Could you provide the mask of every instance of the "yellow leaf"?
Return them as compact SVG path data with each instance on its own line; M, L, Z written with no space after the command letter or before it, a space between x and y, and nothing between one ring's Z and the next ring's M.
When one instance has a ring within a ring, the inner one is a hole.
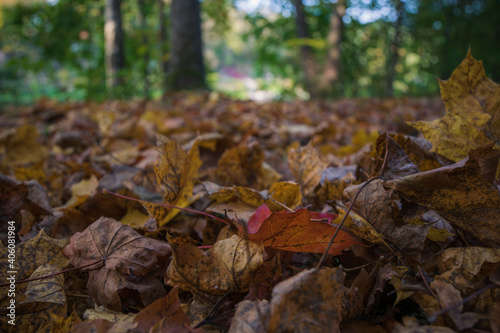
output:
M176 141L169 141L162 147L162 151L160 157L160 162L155 168L158 183L162 186L165 192L164 197L164 203L184 208L191 204L193 190L194 184L197 178L198 170L202 163L199 156L198 141L195 142L187 154ZM141 202L151 216L155 218L160 226L164 226L176 216L180 211L176 209L172 209L157 205L145 202Z
M27 124L6 132L0 138L0 151L5 148L5 155L2 160L2 164L7 166L14 167L39 162L47 156L47 148L41 144L37 142L38 132L36 127L32 125Z
M99 182L98 181L95 175L91 175L90 179L85 179L76 184L71 187L72 197L68 201L65 206L67 208L73 208L79 205L84 202L90 197L95 194Z
M469 151L497 141L497 146L500 139L500 110L498 106L500 102L500 86L486 77L482 62L474 59L469 51L465 59L454 71L449 79L445 81L439 81L442 98L446 108L446 113L444 117L430 122L420 121L408 123L421 131L425 138L433 144L432 150L454 161L458 161L466 157Z
M284 210L284 207L280 205L275 203L275 201L285 205L289 208L294 209L300 204L302 199L302 195L300 191L300 187L297 183L288 181L284 181L282 182L278 182L272 185L269 191L270 198L274 200L267 199L266 204L270 209L272 211L279 211Z

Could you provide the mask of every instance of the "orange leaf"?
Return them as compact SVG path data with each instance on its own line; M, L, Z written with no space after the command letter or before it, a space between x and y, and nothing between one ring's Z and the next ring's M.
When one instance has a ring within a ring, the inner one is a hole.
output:
M329 241L335 232L337 228L329 224L320 222L315 222L311 221L311 213L306 209L300 209L292 213L285 211L272 213L269 215L267 206L261 206L256 212L255 219L250 219L248 229L248 238L253 241L259 243L263 243L264 246L295 252L323 253ZM335 241L329 251L329 254L335 255L339 255L341 251L349 247L355 243L353 239L345 232L339 231Z

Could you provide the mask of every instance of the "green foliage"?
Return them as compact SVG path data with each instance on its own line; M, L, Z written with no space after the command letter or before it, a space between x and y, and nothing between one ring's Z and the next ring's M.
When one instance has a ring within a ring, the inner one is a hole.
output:
M126 67L122 74L126 79L124 85L112 93L106 91L104 63L104 16L103 1L74 0L60 0L51 4L43 1L0 8L0 103L29 103L43 95L62 100L71 99L90 99L160 97L164 92L165 75L162 66L169 56L168 47L159 42L159 24L158 0L144 0L145 27L140 19L141 9L138 1L122 1L122 10L125 38ZM247 78L253 78L253 90L270 89L274 98L305 97L300 52L301 45L309 45L313 50L320 76L324 65L330 15L335 5L329 0L304 1L310 35L308 39L297 39L294 8L290 0L272 0L272 11L244 13L233 5L238 1L226 0L203 1L202 10L207 76L212 88L220 89L234 96L244 98L248 89ZM500 26L496 23L500 5L499 0L456 1L444 0L404 1L394 88L395 96L417 96L434 95L438 93L436 77L447 79L470 45L476 57L485 61L487 75L497 82L500 78L500 45L498 41ZM348 0L341 45L341 97L364 97L383 96L385 92L391 44L396 31L394 15L394 1L374 1ZM361 23L355 13L370 10L379 11L384 8L390 10L369 23ZM241 73L233 77L223 74L228 68ZM165 7L168 31L168 1Z

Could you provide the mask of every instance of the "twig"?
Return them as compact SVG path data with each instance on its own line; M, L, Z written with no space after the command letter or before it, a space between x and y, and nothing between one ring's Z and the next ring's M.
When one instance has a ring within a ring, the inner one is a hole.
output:
M421 276L424 283L434 298L437 299L437 297L436 295L431 288L428 283L426 279L424 274L423 273L421 266L418 266L419 273Z
M429 322L434 322L437 318L437 317L441 315L449 312L466 303L488 290L496 287L499 288L498 284L492 283L478 290L462 300L461 302L456 303L451 306L447 308L442 309L433 313L432 315L428 317Z
M386 149L384 157L383 163L376 176L370 177L361 187L356 194L348 208L343 218L338 227L327 246L327 247L322 256L315 269L319 269L323 263L325 259L327 254L344 223L353 207L353 206L362 190L371 182L375 180L380 178L387 163L387 159L389 150L389 140L386 139Z
M335 239L342 227L349 214L352 209L355 202L356 202L357 198L362 190L371 182L379 178L378 177L378 176L368 179L368 181L363 184L356 194L354 198L348 208L343 218L329 242L321 258L316 267L316 269L319 269L323 263L329 250L331 247Z

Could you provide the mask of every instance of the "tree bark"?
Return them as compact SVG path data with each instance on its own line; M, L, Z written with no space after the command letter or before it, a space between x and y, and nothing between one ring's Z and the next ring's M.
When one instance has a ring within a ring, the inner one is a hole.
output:
M305 87L306 89L313 98L318 96L319 91L317 83L317 72L316 63L313 50L309 45L302 44L300 48L301 61L304 75ZM306 21L304 6L302 0L292 0L296 10L296 19L297 33L298 37L302 39L306 39L310 38L310 37Z
M149 71L148 67L150 59L150 49L148 44L149 40L147 32L146 11L146 0L138 0L139 12L139 16L140 24L142 31L142 43L144 48L143 61L144 62L143 69L144 98L149 99L150 90Z
M346 7L345 0L338 0L333 9L330 19L329 26L329 30L327 38L327 55L325 65L324 74L321 83L321 90L324 95L331 95L334 91L335 85L337 85L340 75L340 68L341 50L340 46L342 39L342 33L343 23L342 19L345 14ZM338 85L339 90L342 88Z
M205 78L205 72L203 60L200 11L200 5L198 0L172 0L170 22L171 20L171 54L169 76L171 84L171 89L175 90L192 89L200 89L206 87Z
M390 49L390 53L388 58L387 71L386 92L386 96L393 97L394 93L393 84L396 74L396 68L399 57L398 50L400 46L402 19L403 21L403 12L404 8L402 2L399 0L394 0L394 3L397 14L397 18L394 24L395 33L394 34Z
M160 49L160 60L161 72L163 80L167 75L168 71L167 48L167 30L165 10L165 5L164 0L158 0L159 13L159 36L158 40Z
M121 18L121 0L106 0L105 9L105 24L104 28L105 42L105 54L106 80L107 88L111 90L122 84L122 79L120 76L120 71L125 67L125 62L123 40L123 34Z

